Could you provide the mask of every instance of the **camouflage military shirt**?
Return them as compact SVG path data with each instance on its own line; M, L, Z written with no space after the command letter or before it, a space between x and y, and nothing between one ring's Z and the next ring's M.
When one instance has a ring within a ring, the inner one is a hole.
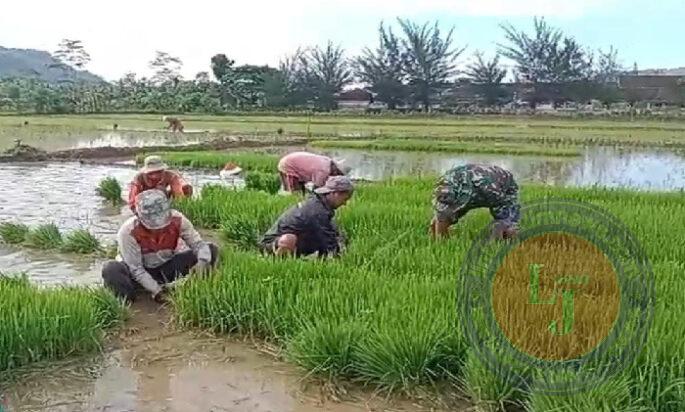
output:
M510 172L497 166L467 164L450 169L439 179L435 188L433 202L436 218L441 221L455 223L469 211L476 208L488 207L494 219L512 224L517 223L519 219L518 186Z

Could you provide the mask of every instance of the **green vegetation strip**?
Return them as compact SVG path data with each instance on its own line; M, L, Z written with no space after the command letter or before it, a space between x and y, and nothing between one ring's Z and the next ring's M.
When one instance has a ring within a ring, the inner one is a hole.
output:
M111 251L107 250L94 235L86 230L80 229L75 230L65 236L60 231L58 227L52 223L42 225L32 228L20 223L4 222L0 224L0 239L3 243L13 245L21 245L42 250L57 250L68 253L89 254L102 254L111 255Z
M277 170L278 156L267 155L255 153L225 152L198 151L196 152L172 152L150 153L139 155L136 158L137 164L142 164L145 157L154 154L161 156L166 163L171 166L197 168L222 169L227 163L231 162L235 163L244 170L249 171L256 171L273 173Z
M42 289L30 283L26 277L13 277L0 276L0 374L34 362L56 360L75 354L84 354L99 349L105 331L121 322L126 315L125 307L112 295L103 289L96 289L69 287Z
M577 156L580 152L575 148L556 148L516 143L482 142L468 142L412 139L379 139L375 140L339 140L317 141L310 143L311 146L323 148L345 148L375 150L387 150L410 151L468 153L483 153L517 155L565 156Z
M481 227L492 219L486 209L472 212L460 222L454 238L444 242L433 242L427 237L433 179L405 179L360 187L352 201L339 213L339 225L350 241L346 254L338 260L323 262L303 260L276 261L260 256L255 247L256 241L282 211L297 201L296 196L273 196L259 192L234 192L217 187L207 187L200 199L179 201L176 206L198 225L218 229L237 246L226 253L217 276L184 284L173 294L177 320L190 327L204 327L217 332L243 334L265 338L281 346L290 360L320 374L375 384L390 390L443 382L459 384L482 407L518 402L530 410L606 411L611 410L641 410L664 411L685 410L685 321L681 315L685 310L685 277L685 241L683 237L685 217L685 193L653 194L617 190L565 189L525 185L522 189L522 201L560 196L591 202L616 214L636 234L652 261L657 281L657 311L647 346L634 365L611 382L588 393L557 397L512 387L510 382L501 380L485 368L462 333L461 320L455 307L457 280L461 262Z

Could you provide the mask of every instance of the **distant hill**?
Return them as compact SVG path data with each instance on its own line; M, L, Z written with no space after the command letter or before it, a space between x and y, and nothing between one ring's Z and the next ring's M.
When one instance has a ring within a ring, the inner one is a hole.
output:
M51 67L58 62L53 58L51 54L45 51L30 49L21 49L7 48L0 46L0 78L16 77L29 78L35 78L50 82L57 82L74 78L72 74L76 73L76 79L88 82L103 82L105 79L86 71L77 71L71 68Z

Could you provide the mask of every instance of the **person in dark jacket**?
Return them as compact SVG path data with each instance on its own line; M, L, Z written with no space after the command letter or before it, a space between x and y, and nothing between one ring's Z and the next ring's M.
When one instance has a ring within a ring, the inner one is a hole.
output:
M343 237L333 220L335 210L344 205L352 196L354 190L352 182L347 176L335 176L328 178L324 186L314 190L312 196L283 213L260 241L260 245L264 254L277 256L294 255L298 257L316 254L320 257L339 255L343 246Z

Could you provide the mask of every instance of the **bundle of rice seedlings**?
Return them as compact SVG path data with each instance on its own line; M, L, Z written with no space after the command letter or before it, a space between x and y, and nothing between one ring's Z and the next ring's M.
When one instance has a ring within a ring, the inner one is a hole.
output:
M69 234L64 240L62 247L62 251L70 253L91 254L102 250L102 246L96 237L86 230L79 229Z
M0 225L0 237L4 243L9 244L20 244L24 242L29 229L26 225L19 223L12 223L6 222L1 224Z
M123 203L122 194L122 188L120 184L116 178L111 177L107 177L100 182L99 186L96 190L96 193L115 206L119 205Z
M56 225L52 223L41 225L29 231L26 237L26 244L31 247L45 250L50 249L58 249L63 243L62 235Z
M258 172L255 171L246 173L245 182L247 190L260 190L272 194L276 194L280 190L281 184L278 174Z

